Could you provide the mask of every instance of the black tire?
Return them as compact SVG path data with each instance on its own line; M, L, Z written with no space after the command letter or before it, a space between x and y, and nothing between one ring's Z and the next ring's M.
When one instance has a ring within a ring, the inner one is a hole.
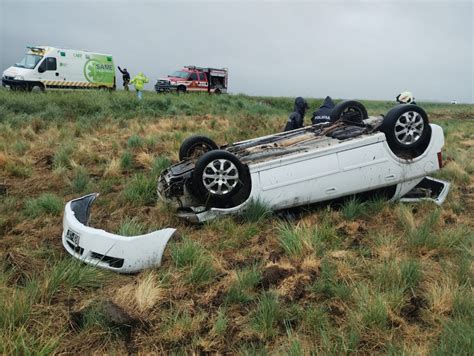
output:
M242 202L247 198L250 191L250 176L248 170L234 154L224 150L214 150L204 154L196 163L192 178L193 189L198 198L207 206L224 207L236 206ZM215 177L206 177L206 175Z
M380 127L380 131L384 132L386 136L387 142L392 151L398 156L404 158L414 158L420 155L426 150L431 138L431 129L426 112L419 106L412 104L401 104L391 109L386 115Z
M340 103L335 106L331 112L330 118L331 118L330 122L335 122L341 119L353 123L362 123L362 121L368 118L367 111L363 104L357 101L353 100L348 100Z
M28 86L28 91L33 92L44 92L45 90L45 88L43 84L41 83L36 83Z
M189 137L182 142L179 152L179 159L183 160L191 158L198 158L204 154L210 151L215 150L219 148L217 144L211 139L205 136L194 135Z
M182 85L181 85L177 87L177 92L178 94L185 93L186 93L186 87Z
M217 89L216 88L214 92L216 95L220 95L221 94L221 90L218 88Z

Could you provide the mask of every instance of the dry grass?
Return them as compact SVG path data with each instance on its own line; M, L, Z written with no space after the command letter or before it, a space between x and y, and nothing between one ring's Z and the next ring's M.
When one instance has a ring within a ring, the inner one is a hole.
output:
M280 131L292 106L291 99L253 98L241 96L155 96L148 92L141 108L125 93L86 95L51 93L29 102L31 96L0 91L0 184L7 186L7 194L0 197L0 353L131 353L210 352L305 354L309 353L412 354L468 354L472 349L472 304L474 201L473 161L474 107L426 104L431 119L445 128L446 142L444 153L446 167L436 175L454 183L448 199L441 209L430 204L368 203L350 202L338 210L323 205L303 211L293 220L285 223L258 204L246 219L229 217L196 227L175 219L169 206L155 200L156 175L176 159L181 140L194 133L210 135L218 144ZM162 266L133 276L122 276L71 263L61 244L61 215L57 208L77 195L93 191L102 193L92 213L92 225L112 231L143 231L169 226L177 227L184 239L171 242L165 252ZM367 102L370 113L382 113L390 106L386 103ZM109 303L129 319L121 321L105 307ZM321 101L311 99L312 108ZM42 101L52 104L45 110Z

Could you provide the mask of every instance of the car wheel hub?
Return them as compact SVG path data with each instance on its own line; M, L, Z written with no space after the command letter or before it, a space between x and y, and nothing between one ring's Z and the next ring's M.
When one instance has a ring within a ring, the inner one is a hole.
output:
M239 178L239 174L237 168L234 163L228 160L224 159L217 159L210 162L205 168L203 173L202 180L205 188L211 193L217 195L225 195L230 193L236 186L238 182Z
M409 111L400 116L397 120L394 128L397 141L404 145L411 145L419 140L423 132L424 126L424 122L422 116L418 113L413 111Z

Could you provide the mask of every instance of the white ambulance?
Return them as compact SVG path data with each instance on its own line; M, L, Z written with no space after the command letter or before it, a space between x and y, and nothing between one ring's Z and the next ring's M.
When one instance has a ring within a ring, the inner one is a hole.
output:
M44 46L39 46L35 47L27 47L27 51L24 58L20 61L4 71L2 77L2 85L13 89L34 90L42 91L46 89L115 89L116 85L115 73L115 69L112 55L88 52L83 50L64 49L60 48Z

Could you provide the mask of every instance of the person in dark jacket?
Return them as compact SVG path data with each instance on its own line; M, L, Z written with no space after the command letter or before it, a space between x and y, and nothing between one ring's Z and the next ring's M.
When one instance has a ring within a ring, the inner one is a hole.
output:
M332 110L335 106L334 102L330 96L327 96L324 101L322 105L314 112L311 120L313 125L316 124L327 122L331 121L331 114Z
M125 68L122 70L119 65L118 68L121 73L122 73L123 85L125 91L127 91L129 90L129 86L128 86L130 82L130 75L126 68Z
M289 116L288 120L284 129L284 131L288 131L296 129L303 127L304 116L306 111L309 107L307 103L304 98L300 97L295 98L294 108L294 112L292 112Z

